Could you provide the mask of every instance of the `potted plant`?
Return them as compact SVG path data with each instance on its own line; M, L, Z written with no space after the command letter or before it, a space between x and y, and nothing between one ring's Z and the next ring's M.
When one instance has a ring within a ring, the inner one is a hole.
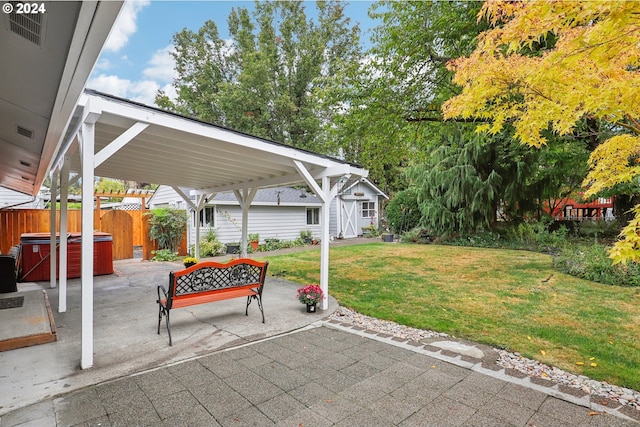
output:
M366 226L361 227L363 233L363 237L374 237L376 233L377 229L376 228L372 223L371 225L364 227Z
M297 291L297 297L301 303L306 305L307 312L315 312L317 303L321 301L324 295L322 290L319 285L315 284L311 284L300 288Z
M248 238L251 246L254 251L258 250L259 246L259 234L257 233L249 233Z
M194 257L185 257L183 260L183 264L185 268L187 268L194 265L198 263L198 259Z
M386 233L382 233L381 237L383 242L393 242L394 240L394 234L389 232L384 232Z
M236 254L240 252L240 244L237 242L229 242L231 243L226 243L227 254Z

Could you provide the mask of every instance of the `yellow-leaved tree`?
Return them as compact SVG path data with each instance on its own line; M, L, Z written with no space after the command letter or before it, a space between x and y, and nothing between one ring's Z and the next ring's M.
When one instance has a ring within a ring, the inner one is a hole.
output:
M640 1L502 1L490 0L484 4L479 16L487 19L492 25L491 29L481 34L477 48L470 56L454 60L448 65L455 73L453 81L462 87L462 93L443 104L444 117L480 118L484 123L477 130L498 133L507 122L514 126L516 137L526 144L537 147L547 143L543 133L550 131L562 136L572 133L581 119L592 119L609 123L617 135L602 142L592 153L589 160L590 171L584 183L587 197L640 175L640 75ZM614 262L640 261L640 206L635 206L635 218L621 232L621 238L609 253Z

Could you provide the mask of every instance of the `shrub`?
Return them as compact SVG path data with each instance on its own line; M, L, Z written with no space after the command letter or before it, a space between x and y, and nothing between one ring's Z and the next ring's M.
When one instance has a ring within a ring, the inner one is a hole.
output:
M160 250L156 250L152 251L153 256L152 261L160 262L165 261L174 261L178 259L178 253L173 251L169 249L158 249Z
M371 224L371 225L364 227L362 227L363 236L366 237L376 237L380 235L381 233L375 225Z
M581 221L578 226L579 234L583 236L591 237L595 238L596 244L598 239L599 238L615 238L619 233L621 228L619 223L616 221L605 221L602 220L598 221Z
M421 218L421 214L417 200L417 194L413 187L399 192L391 199L386 208L386 216L387 222L394 233L401 234L406 231L411 230L418 226Z
M217 237L214 231L210 229L206 236L203 238L201 238L199 248L201 257L210 257L220 255L226 253L226 249L225 245L221 242L217 240Z
M506 229L506 236L508 240L512 240L523 245L524 248L528 248L545 252L555 252L559 248L565 245L569 232L567 228L563 225L554 224L551 218L539 220L532 220L519 223L517 226ZM550 231L553 223L555 231Z
M145 214L149 219L149 232L150 238L156 241L159 249L168 249L174 252L177 252L179 245L182 240L184 232L186 228L187 220L187 213L183 210L163 207L152 210Z
M433 241L433 237L429 231L420 227L416 227L406 232L400 236L400 241L406 243L430 243Z
M621 286L640 286L640 265L633 263L627 265L619 264L613 265L611 260L608 256L608 247L600 244L593 244L591 245L574 245L565 247L561 252L554 257L553 266L559 270L568 274L585 279L605 284Z

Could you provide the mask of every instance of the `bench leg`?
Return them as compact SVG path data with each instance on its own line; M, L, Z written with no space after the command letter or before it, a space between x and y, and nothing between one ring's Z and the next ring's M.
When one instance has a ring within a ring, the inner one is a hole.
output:
M262 304L261 299L261 295L253 295L247 297L247 301L245 315L249 316L248 315L248 308L251 302L252 298L256 299L260 310L262 315L262 323L265 323L264 313Z
M160 326L163 315L166 317L166 324L169 337L169 345L172 346L172 341L170 327L170 323L169 310L165 309L162 305L159 304L159 311L158 328L158 332L156 333L160 334Z

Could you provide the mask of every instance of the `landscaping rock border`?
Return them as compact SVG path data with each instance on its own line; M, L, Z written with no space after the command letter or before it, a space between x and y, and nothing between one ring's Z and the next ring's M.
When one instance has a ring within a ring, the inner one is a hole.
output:
M461 340L444 333L408 327L393 322L381 320L363 315L344 307L340 307L328 317L329 321L348 325L353 329L372 333L398 341L405 341L414 346L424 346L425 350L454 358L460 357L464 361L472 363L482 363L482 368L497 371L503 370L506 375L518 378L528 377L531 383L546 387L556 387L561 392L582 399L588 395L591 403L603 407L616 410L640 422L640 392L594 380L582 375L578 375L526 358L519 354ZM482 359L478 359L474 353L464 354L470 345L484 352ZM443 338L456 345L442 345Z

